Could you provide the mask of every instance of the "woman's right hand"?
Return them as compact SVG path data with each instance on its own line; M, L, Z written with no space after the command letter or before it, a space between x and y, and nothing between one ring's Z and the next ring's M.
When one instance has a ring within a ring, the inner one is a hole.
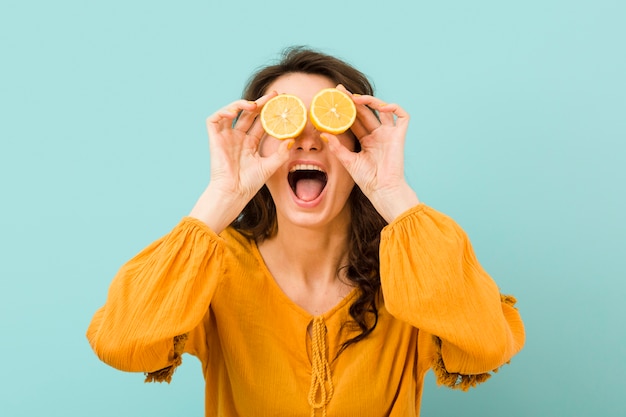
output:
M257 116L267 101L276 96L276 91L263 96L255 101L237 100L207 118L207 129L209 138L211 177L209 185L189 215L204 221L214 232L219 233L230 224L275 171L288 160L290 145L294 140L284 140L274 154L263 156L259 155L259 144L265 132Z

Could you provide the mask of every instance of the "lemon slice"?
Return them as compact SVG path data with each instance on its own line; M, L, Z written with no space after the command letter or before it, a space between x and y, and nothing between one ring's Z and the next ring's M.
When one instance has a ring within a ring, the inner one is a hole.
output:
M301 99L296 96L287 94L281 94L268 101L263 107L260 114L261 123L265 131L270 135L278 139L296 138L303 130L307 121L307 110Z
M311 121L316 128L321 131L333 134L341 134L350 128L356 119L356 107L350 96L335 88L329 88L319 91L313 98L311 103L309 112Z

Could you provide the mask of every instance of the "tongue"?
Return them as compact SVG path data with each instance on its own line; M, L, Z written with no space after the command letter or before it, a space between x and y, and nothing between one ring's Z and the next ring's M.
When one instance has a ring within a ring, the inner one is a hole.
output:
M301 179L297 181L296 186L295 193L298 198L304 201L311 201L318 197L321 193L324 185L321 181L314 179Z

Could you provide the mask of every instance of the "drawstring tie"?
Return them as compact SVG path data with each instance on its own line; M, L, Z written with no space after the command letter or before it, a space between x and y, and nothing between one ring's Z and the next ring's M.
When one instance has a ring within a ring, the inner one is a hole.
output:
M312 364L311 377L311 385L308 398L309 405L311 406L311 417L315 416L317 410L321 409L323 417L326 417L326 407L333 395L334 389L331 377L330 366L326 353L326 327L322 317L315 317L312 323L311 360Z

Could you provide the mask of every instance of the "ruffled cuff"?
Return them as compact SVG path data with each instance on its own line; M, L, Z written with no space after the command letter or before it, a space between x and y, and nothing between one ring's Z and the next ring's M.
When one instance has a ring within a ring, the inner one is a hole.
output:
M489 372L471 375L447 372L442 355L442 341L439 337L432 335L433 343L435 347L435 357L432 366L433 371L435 375L437 384L445 386L452 389L458 389L466 391L475 386L488 380L492 375L492 373L497 373L501 366ZM501 302L515 308L516 298L510 295L501 295ZM508 360L503 366L510 363Z
M173 375L176 368L182 364L182 354L188 337L188 333L180 335L173 338L173 349L171 357L172 364L165 368L145 374L146 376L145 383L154 382L165 382L170 383Z

